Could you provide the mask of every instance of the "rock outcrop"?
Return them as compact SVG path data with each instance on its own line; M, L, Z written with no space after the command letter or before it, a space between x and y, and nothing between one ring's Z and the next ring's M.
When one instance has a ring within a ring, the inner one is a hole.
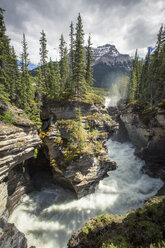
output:
M8 223L7 222L4 218L1 218L0 221L0 248L11 248L16 247L23 248L27 248L27 241L24 234L19 231L15 226L14 224Z
M54 127L48 135L45 140L45 144L46 144L49 150L50 161L52 162L52 166L53 176L56 183L58 183L64 187L72 189L76 194L77 198L80 198L95 191L95 188L99 181L106 177L108 171L116 169L116 163L110 159L107 153L105 145L99 152L94 154L90 154L87 152L83 152L68 154L68 157L65 157L66 151L63 145L59 145L53 141L57 138L54 134ZM66 140L66 135L65 138Z
M90 193L94 192L96 186L100 180L107 176L107 172L116 168L115 162L111 161L107 153L105 142L106 142L109 133L113 133L119 126L110 117L104 107L92 104L76 102L72 102L65 105L57 105L50 109L47 109L42 112L42 118L47 124L51 124L48 131L42 134L43 140L49 151L49 157L51 162L55 181L65 187L70 188L76 193L77 198L80 198ZM78 150L78 146L79 127L77 127L78 123L76 122L77 118L78 109L81 109L82 118L81 121L82 127L81 127L84 138L82 149ZM77 130L72 138L71 137L71 133L73 132L73 128ZM71 149L71 143L74 143ZM73 147L76 144L76 148Z

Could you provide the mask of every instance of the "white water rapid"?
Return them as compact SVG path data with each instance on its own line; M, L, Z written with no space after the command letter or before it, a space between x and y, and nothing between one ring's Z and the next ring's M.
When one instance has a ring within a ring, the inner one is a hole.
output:
M95 216L104 213L122 214L129 210L131 210L139 207L143 204L145 200L154 195L163 184L161 180L152 178L147 175L142 173L141 169L143 165L143 161L133 155L134 149L130 143L121 143L109 140L107 144L109 152L111 158L117 162L118 168L114 171L109 171L109 176L100 182L95 193L89 195L79 200L75 200L72 193L54 185L32 193L25 197L22 203L14 211L10 217L10 222L14 222L18 229L24 233L27 237L29 246L33 245L37 248L66 248L68 239L70 238L72 233L78 230L86 221Z

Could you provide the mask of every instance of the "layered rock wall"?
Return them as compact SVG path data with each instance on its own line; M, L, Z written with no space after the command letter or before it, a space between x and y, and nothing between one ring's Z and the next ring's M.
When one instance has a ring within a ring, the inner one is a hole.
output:
M24 165L24 161L28 160L29 158L33 157L35 148L38 147L41 141L38 135L37 129L34 127L18 127L11 125L0 123L0 128L1 126L0 133L0 187L2 194L0 194L0 215L2 214L7 205L10 211L18 202L21 197L28 189L28 174L26 173L26 169Z
M161 177L165 181L165 115L164 110L158 109L154 115L150 117L147 114L143 115L133 108L129 107L119 111L120 115L120 118L124 124L129 136L129 138L136 148L136 154L140 156L141 158L145 160L146 164L146 169L148 173L152 176ZM148 117L147 122L145 121Z

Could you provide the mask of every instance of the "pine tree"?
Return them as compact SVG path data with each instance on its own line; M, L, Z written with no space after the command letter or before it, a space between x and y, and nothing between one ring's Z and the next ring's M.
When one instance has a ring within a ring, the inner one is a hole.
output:
M30 60L29 62L28 55L29 57L27 43L26 41L25 34L23 34L22 48L21 59L21 83L20 83L18 91L19 95L19 106L24 109L27 114L29 110L30 111L29 107L30 103L30 101L32 98L32 92L30 76L28 71L28 67Z
M80 14L79 14L77 19L76 32L75 47L74 56L73 75L73 81L74 91L76 95L76 96L80 97L81 94L85 92L86 88L86 83L85 79L86 69L85 71L86 65L85 55L84 42L84 36L82 20Z
M48 69L47 64L48 53L47 46L47 42L46 35L44 31L45 30L42 30L41 35L40 42L40 46L41 46L39 50L41 67L42 74L44 77L44 78L46 82L47 67Z
M59 50L60 52L60 65L61 81L61 85L60 89L61 93L67 88L69 88L69 68L68 53L65 40L64 39L63 35L62 33L60 40Z
M165 72L164 67L165 69L165 28L162 24L161 26L158 35L157 42L155 47L154 52L150 53L150 50L149 50L144 62L142 62L138 61L137 56L137 52L133 63L133 68L131 74L129 85L129 89L128 100L131 101L137 100L142 103L144 104L148 103L150 105L151 109L156 106L157 106L160 101L165 98ZM139 80L140 77L140 82Z
M144 102L146 102L148 99L148 88L150 75L149 71L150 63L151 58L150 49L148 49L148 52L145 58L145 63L144 61L141 74L140 85L140 100Z
M4 19L3 15L5 10L4 11L1 7L0 9L0 97L1 97L7 100L8 98L9 100L9 90L10 88L9 83L9 79L7 74L8 66L8 54L10 50L9 43L9 39L6 35L6 29L4 21Z
M42 95L44 92L44 78L42 74L41 68L42 67L38 66L38 72L37 76L36 87L35 98L37 103L41 106L42 104Z
M87 63L86 70L86 81L88 85L92 85L94 80L93 77L93 72L92 63L94 60L94 58L92 56L92 48L91 37L89 33L88 44L86 51L86 59Z
M159 75L159 86L157 90L158 97L158 101L162 101L160 100L165 99L165 44L164 44L161 51L160 56L160 60Z
M57 83L56 87L57 99L60 93L61 81L61 77L59 64L56 60L55 69L55 73L56 83Z
M71 21L70 30L70 52L69 50L70 54L70 81L72 79L73 71L74 57L74 29L73 24Z
M57 85L55 74L54 66L52 61L50 58L48 69L47 81L48 89L48 95L49 99L54 100L56 96L56 83Z
M10 89L9 94L10 92L10 98L11 102L15 103L16 105L18 102L18 98L19 98L18 94L18 90L20 83L20 74L18 68L17 57L15 53L14 47L11 47L10 55L9 66L10 70L9 71L10 85Z

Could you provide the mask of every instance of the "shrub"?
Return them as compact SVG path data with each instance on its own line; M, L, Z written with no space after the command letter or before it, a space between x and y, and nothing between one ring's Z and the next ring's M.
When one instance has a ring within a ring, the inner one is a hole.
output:
M34 158L36 159L38 155L38 151L37 147L34 151Z
M14 120L13 119L13 113L11 112L3 111L5 112L0 112L0 121L2 121L7 124L13 124Z

